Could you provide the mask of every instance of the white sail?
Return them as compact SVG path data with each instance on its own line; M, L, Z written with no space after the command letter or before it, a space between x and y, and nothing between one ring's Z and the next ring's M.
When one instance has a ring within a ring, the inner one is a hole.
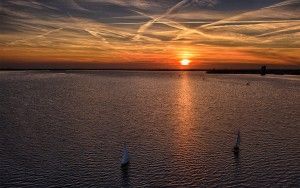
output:
M128 164L129 160L129 154L126 146L125 146L122 157L121 162L121 164L122 166Z

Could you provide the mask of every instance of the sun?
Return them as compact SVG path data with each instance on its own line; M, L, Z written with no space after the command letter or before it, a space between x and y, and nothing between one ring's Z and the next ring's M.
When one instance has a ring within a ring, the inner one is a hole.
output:
M180 62L181 65L184 66L188 66L189 65L191 61L188 59L182 59Z

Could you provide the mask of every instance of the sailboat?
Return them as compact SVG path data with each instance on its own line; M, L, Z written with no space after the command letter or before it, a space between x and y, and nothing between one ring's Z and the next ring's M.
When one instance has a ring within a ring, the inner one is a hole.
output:
M240 149L239 148L241 140L240 135L240 131L238 131L237 138L236 139L236 143L233 149L234 153L237 154L238 154Z
M123 151L121 162L121 167L127 167L129 163L129 155L128 150L126 144L125 147Z

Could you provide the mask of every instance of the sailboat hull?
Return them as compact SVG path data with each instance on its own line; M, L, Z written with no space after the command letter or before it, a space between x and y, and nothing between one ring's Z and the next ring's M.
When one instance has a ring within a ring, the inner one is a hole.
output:
M125 162L127 163L122 163L121 165L122 169L123 167L127 167L129 164L129 162Z
M240 148L236 146L233 148L233 152L236 154L238 154L240 149L238 149Z
M239 152L240 138L240 132L238 131L236 142L235 147L234 145L233 152L236 154L240 153Z

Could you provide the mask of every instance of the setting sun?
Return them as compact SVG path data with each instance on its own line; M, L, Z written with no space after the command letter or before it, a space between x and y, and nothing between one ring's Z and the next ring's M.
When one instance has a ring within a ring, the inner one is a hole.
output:
M190 64L190 60L188 59L184 59L180 61L181 65L184 66L188 66Z

